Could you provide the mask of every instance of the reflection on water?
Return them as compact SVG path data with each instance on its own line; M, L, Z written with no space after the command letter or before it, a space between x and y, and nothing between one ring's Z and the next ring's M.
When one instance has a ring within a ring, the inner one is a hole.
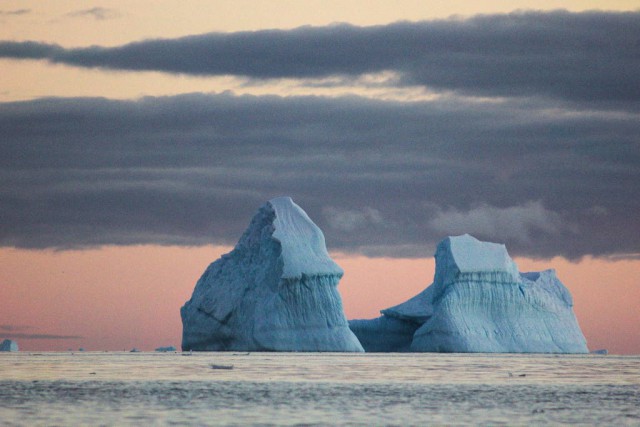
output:
M18 353L0 354L0 420L5 425L149 424L236 425L259 424L293 425L298 424L378 424L555 424L559 423L640 425L640 357L531 355L253 353Z

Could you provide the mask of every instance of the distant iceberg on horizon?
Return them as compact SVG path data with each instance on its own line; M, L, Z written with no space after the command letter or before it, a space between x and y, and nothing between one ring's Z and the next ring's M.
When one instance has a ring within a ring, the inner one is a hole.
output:
M260 208L233 250L210 265L196 284L192 297L180 310L183 324L182 351L281 351L304 352L362 352L363 348L349 327L337 288L344 271L329 257L323 233L290 197L279 197L269 201Z
M15 341L8 339L4 339L0 344L0 351L3 352L15 352L19 351L19 347L16 341Z
M504 245L480 241L466 234L461 236L449 237L440 242L435 253L436 269L433 283L419 294L403 303L381 311L382 317L366 320L352 320L348 323L367 352L463 352L496 353L588 353L586 342L573 311L573 301L569 292L556 276L554 269L520 274Z

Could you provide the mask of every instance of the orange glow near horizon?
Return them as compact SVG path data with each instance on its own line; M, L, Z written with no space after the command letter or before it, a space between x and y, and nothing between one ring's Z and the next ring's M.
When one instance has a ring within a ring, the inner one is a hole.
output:
M63 351L82 347L88 350L152 350L156 347L174 345L179 349L182 329L179 309L190 297L196 282L208 264L231 249L227 247L203 247L191 248L148 246L132 246L61 252L0 249L0 298L3 308L0 314L0 340L12 335L24 351ZM640 354L639 317L640 288L636 280L640 275L640 260L610 261L588 258L576 264L560 258L544 261L516 258L521 272L555 268L559 277L573 294L575 311L591 350L606 348L614 354ZM380 310L402 302L418 293L432 282L435 265L432 259L406 259L372 258L334 254L334 258L346 272L339 285L347 318L377 318ZM34 335L78 336L82 338L27 338Z
M84 348L88 350L129 350L134 347L150 350L160 346L180 346L181 328L179 309L190 296L196 281L210 262L226 252L226 248L189 248L146 246L112 247L80 251L29 251L10 249L1 249L0 280L3 284L0 295L4 308L0 316L0 325L17 325L20 329L15 333L81 336L80 339L16 339L22 350L62 350ZM0 331L0 338L8 331Z

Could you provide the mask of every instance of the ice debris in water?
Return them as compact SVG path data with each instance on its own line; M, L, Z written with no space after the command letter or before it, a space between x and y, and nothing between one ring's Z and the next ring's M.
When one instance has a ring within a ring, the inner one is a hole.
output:
M9 339L4 339L0 345L0 351L5 352L17 352L19 349L17 342L14 341Z
M182 349L208 351L289 351L362 352L363 348L349 328L337 287L343 271L328 255L323 234L302 209L287 196L270 200L259 209L234 249L210 265L196 284L191 298L181 309L183 328Z
M480 241L468 235L447 238L440 242L435 253L436 269L433 283L422 292L404 303L381 311L382 317L369 320L351 320L350 326L366 350L374 352L501 352L524 353L588 353L586 342L573 311L573 302L570 293L557 277L554 270L526 273L519 273L516 265L509 256L504 245Z

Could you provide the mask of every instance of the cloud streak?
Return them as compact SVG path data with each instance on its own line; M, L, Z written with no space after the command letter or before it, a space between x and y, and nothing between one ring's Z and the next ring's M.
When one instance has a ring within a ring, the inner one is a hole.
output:
M31 326L23 325L17 325L4 324L0 325L0 331L7 332L14 332L26 330L31 329Z
M85 337L74 335L67 335L45 334L36 334L14 333L6 333L1 336L7 339L15 339L28 340L32 339L37 340L49 339L54 340L71 340L82 339Z
M31 13L31 9L22 8L24 9L20 9L10 10L6 11L0 10L0 16L16 16L25 15Z
M549 111L549 104L522 100L482 103L453 99L406 103L351 97L330 98L314 97L238 96L228 93L213 95L192 94L125 101L96 98L45 99L0 104L0 246L72 248L106 244L128 245L145 243L189 245L234 244L259 206L276 195L291 195L325 231L329 248L378 256L430 256L434 246L448 232L473 231L488 239L505 242L514 254L545 257L618 256L640 252L640 244L632 230L640 230L640 218L630 213L640 211L640 124L637 115L573 110Z
M68 49L60 46L34 42L0 42L0 57L20 59L40 59L77 66L124 70L148 70L199 75L233 75L261 79L320 79L333 76L355 77L389 71L398 75L388 84L425 86L431 90L487 97L546 97L570 102L583 108L610 108L637 111L640 100L640 54L637 42L640 37L640 12L617 13L601 12L572 13L557 11L553 12L525 12L413 23L405 22L379 26L359 27L344 24L324 27L303 27L291 30L267 30L251 32L213 33L173 39L144 40L117 47L95 47Z
M0 338L7 339L47 339L57 340L60 339L81 339L85 337L74 335L65 335L42 333L26 333L22 331L33 329L33 327L26 325L20 325L2 324L0 327Z
M116 10L107 8L99 7L95 7L93 8L85 9L72 12L68 13L67 16L76 18L89 17L99 21L115 19L121 17L120 13Z

